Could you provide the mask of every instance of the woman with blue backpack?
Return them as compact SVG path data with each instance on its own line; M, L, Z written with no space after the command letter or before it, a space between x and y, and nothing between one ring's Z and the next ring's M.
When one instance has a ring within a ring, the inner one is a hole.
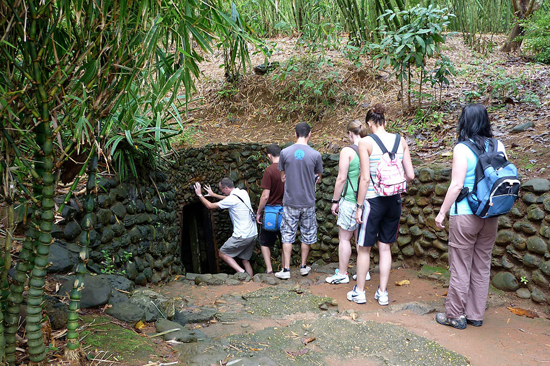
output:
M367 130L361 121L356 120L349 123L347 127L347 136L351 145L344 147L340 153L338 172L333 194L331 211L333 215L338 216L337 223L339 230L339 246L338 250L339 258L339 266L334 275L326 278L326 282L333 284L349 283L348 266L351 254L351 245L350 241L353 235L357 240L357 229L358 225L355 218L360 169L360 161L358 153L358 141L367 135ZM366 280L370 280L370 275L367 271Z
M491 256L498 228L498 219L496 215L506 213L514 202L519 188L517 177L517 169L507 161L503 143L493 138L488 112L482 104L473 104L464 107L460 116L457 133L458 141L453 150L452 175L451 182L440 210L435 220L436 226L443 229L446 215L450 211L449 226L449 266L451 274L448 292L445 303L446 312L436 314L436 321L440 324L464 330L468 324L478 327L483 323L490 279ZM508 174L507 177L495 178L498 174ZM497 181L493 188L483 188L493 184L492 180ZM484 169L483 162L488 162ZM490 166L497 163L498 167Z
M406 190L406 182L414 180L414 171L407 142L399 135L386 132L385 107L379 103L366 113L366 122L373 133L362 139L359 143L359 152L361 171L361 176L357 201L356 220L360 225L357 241L357 283L353 290L347 293L347 300L361 304L366 303L365 286L365 280L370 264L370 250L377 243L379 252L379 262L380 282L374 297L382 307L389 304L389 298L387 288L392 261L391 244L396 241L401 213L401 193Z

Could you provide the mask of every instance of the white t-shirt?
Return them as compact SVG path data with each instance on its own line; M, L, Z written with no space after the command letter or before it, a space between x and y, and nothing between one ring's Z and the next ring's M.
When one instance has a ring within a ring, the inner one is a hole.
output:
M249 238L257 235L257 229L256 222L251 219L251 210L252 208L249 196L247 192L238 188L232 190L229 196L218 202L219 207L222 209L228 209L233 226L233 236L241 238ZM244 201L242 201L237 197L237 195Z

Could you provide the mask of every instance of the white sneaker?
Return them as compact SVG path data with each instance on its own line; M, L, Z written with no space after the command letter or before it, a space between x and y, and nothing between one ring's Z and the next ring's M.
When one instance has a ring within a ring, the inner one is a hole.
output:
M359 292L360 291L356 291L356 286L354 286L353 290L347 293L347 299L350 301L352 301L359 304L363 304L367 302L366 301L365 291Z
M346 272L346 274L340 274L337 269L337 272L332 276L326 278L326 282L332 284L349 283L349 277Z
M280 271L275 273L275 276L280 279L289 279L290 277L290 269L283 269Z
M303 277L304 276L308 275L311 270L312 269L308 266L300 266L300 273Z
M371 279L370 272L371 271L367 272L366 279L366 281L370 281ZM354 274L353 276L353 280L356 280L357 278L357 274Z
M384 306L388 305L389 304L388 291L382 292L378 288L374 296L375 300L378 300L379 305Z

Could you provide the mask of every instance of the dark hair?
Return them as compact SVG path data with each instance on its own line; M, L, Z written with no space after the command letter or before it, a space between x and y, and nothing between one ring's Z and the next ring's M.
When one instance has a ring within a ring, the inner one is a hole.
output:
M385 112L385 108L382 104L379 103L375 104L373 108L368 111L365 120L366 124L370 121L380 126L385 124L385 118L384 114Z
M358 120L354 120L349 123L346 130L360 136L361 137L365 137L368 133L367 129L366 128L362 122Z
M281 148L276 144L270 144L267 148L267 153L273 155L271 156L276 157L280 156Z
M304 122L301 122L296 125L295 129L297 137L307 137L309 134L311 130L311 128L308 123Z
M230 178L224 177L220 182L221 187L223 187L234 188L234 184L232 180Z
M457 130L458 143L471 138L480 150L484 150L485 140L493 136L487 110L482 104L471 104L464 107L459 118L459 122Z

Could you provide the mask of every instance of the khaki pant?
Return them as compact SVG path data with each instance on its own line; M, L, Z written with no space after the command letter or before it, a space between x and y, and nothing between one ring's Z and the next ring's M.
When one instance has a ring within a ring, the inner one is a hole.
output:
M451 274L448 293L445 304L446 308L446 314L448 318L457 318L464 314L468 320L483 320L487 299L490 278L491 256L498 228L498 217L483 219L473 215L456 215L450 217L449 252L449 262Z

